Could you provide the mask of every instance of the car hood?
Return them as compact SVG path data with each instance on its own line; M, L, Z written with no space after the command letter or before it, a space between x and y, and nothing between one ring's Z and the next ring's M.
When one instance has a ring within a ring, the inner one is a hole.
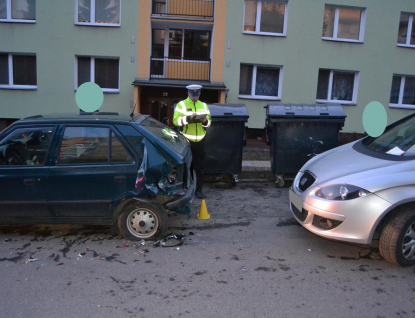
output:
M321 154L306 163L301 170L303 171L307 170L313 173L317 177L316 186L320 186L328 184L350 184L361 187L369 191L374 192L387 188L406 185L414 183L415 177L415 160L399 161L382 159L358 152L353 147L355 142L331 150Z

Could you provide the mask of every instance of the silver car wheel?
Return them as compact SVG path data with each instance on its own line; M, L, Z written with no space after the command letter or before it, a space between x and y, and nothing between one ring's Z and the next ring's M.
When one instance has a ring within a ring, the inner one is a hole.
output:
M405 206L391 216L388 220L381 234L379 242L379 249L382 256L387 260L397 265L404 266L408 266L415 265L415 214L413 211L411 206Z
M131 234L139 238L143 239L148 238L152 236L157 232L159 224L158 219L155 213L149 209L139 208L141 209L136 209L131 212L128 216L126 222L128 230Z
M408 260L414 260L415 258L415 222L413 222L408 228L405 235L403 239L402 250L403 256Z

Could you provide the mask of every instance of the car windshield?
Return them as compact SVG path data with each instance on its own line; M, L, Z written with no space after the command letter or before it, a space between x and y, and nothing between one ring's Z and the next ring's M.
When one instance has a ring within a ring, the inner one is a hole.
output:
M411 115L411 117L403 121L396 126L388 130L377 138L366 138L363 142L364 145L371 149L381 152L393 155L402 156L411 156L415 155L415 117Z
M140 123L141 126L154 135L161 141L177 152L182 154L186 148L188 144L187 140L184 136L177 132L173 129L168 127L156 120L151 117L148 117Z

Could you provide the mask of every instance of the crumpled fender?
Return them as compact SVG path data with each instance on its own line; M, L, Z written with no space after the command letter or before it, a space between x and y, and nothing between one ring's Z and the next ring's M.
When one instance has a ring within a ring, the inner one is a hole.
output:
M159 190L157 186L158 183L162 177L170 172L171 166L161 154L157 150L152 144L145 139L143 139L142 148L143 146L143 159L137 173L137 177L136 181L135 188L136 195L145 196L150 196L157 195Z

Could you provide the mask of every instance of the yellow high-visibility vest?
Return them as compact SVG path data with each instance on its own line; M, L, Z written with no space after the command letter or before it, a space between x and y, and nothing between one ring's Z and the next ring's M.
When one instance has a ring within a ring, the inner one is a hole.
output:
M210 113L206 116L207 120L207 124L203 125L199 120L192 120L191 122L189 116L195 112L202 111L209 112L207 104L198 100L195 104L189 97L182 101L177 104L175 109L173 119L173 123L175 126L182 127L182 133L188 140L196 142L201 141L205 136L206 132L205 128L208 128L211 124L211 118Z

